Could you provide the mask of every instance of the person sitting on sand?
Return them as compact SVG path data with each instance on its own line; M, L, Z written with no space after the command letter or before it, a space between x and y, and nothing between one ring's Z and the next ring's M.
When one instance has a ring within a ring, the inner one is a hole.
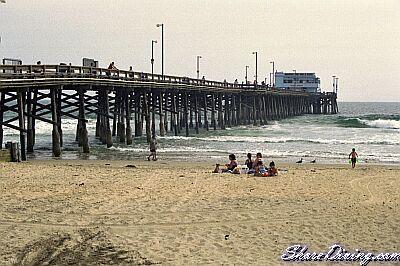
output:
M255 167L255 171L254 176L263 176L266 172L265 166L264 165L262 161L263 160L259 160L257 163L257 165Z
M250 153L247 154L247 160L246 158L245 164L248 168L249 170L253 169L253 165L252 154Z
M150 155L148 157L148 161L150 161L150 157L152 157L152 160L155 161L157 160L156 155L156 143L155 139L151 139L150 144Z
M278 175L278 171L276 167L275 168L275 164L274 161L271 161L269 165L268 172L268 176L274 176Z
M253 163L253 167L251 168L255 169L258 164L259 161L263 162L262 161L262 155L259 151L256 155L256 158Z
M236 156L234 154L230 154L229 157L230 163L226 164L225 163L226 169L222 169L220 168L220 164L216 164L216 168L214 169L213 173L216 173L223 172L221 173L228 172L232 173L234 170L238 165L236 160Z
M349 159L351 159L352 168L356 168L355 167L357 160L358 155L355 150L355 148L353 148L351 153L349 155Z

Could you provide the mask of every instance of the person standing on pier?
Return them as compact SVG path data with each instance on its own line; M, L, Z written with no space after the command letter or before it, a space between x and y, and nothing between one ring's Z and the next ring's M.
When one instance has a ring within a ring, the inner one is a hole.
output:
M115 68L115 63L113 62L111 62L108 68L108 69L113 70L117 70L116 66Z

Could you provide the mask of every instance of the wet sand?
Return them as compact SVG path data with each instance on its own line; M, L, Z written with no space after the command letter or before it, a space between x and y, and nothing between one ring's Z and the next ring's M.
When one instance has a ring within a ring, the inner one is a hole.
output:
M197 264L282 265L280 257L285 249L292 244L308 244L313 252L326 252L333 243L341 243L346 249L353 250L357 248L373 252L400 252L399 228L400 220L400 168L396 166L370 166L362 165L353 170L347 165L277 165L288 169L287 173L274 177L256 177L244 175L212 174L213 163L182 163L122 161L81 161L52 160L21 163L0 163L0 265L20 264L29 265L50 263L60 265L69 263L87 265L99 263L124 265L139 264L188 265Z

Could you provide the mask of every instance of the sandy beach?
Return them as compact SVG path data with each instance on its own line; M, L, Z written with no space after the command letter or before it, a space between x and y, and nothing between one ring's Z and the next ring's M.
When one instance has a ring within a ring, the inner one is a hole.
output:
M212 174L213 163L183 163L123 161L84 161L50 160L19 163L0 163L0 264L42 265L47 263L55 265L72 264L88 265L97 263L126 265L135 264L188 265L198 264L273 265L283 264L280 257L287 247L294 244L308 244L313 251L324 252L334 243L339 243L351 251L357 248L373 252L400 252L399 228L400 220L400 168L396 166L359 165L354 171L348 165L278 165L279 168L287 168L288 172L275 177L256 177L244 175Z

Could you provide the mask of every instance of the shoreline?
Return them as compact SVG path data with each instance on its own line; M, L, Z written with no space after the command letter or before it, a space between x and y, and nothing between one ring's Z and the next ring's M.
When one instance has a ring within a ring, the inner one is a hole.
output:
M213 160L206 158L202 158L196 161L188 160L184 161L177 157L160 157L160 154L157 154L158 160L148 162L145 157L141 160L136 157L132 160L119 158L120 159L103 159L91 158L89 157L84 159L80 158L75 159L67 158L56 158L52 157L44 158L29 158L28 156L28 161L21 163L28 163L30 162L35 163L58 162L71 162L69 163L78 162L80 163L85 162L98 162L106 164L110 162L115 163L144 163L155 164L159 163L166 164L174 164L181 163L185 164L208 165L215 166L216 163L223 165L228 162L228 159L219 159ZM300 164L296 163L293 161L288 161L288 159L263 157L266 163L274 161L279 169L282 165L286 167L290 166L294 167L299 166L341 166L345 167L346 166L351 167L350 163L340 163L334 162L330 163L324 162L318 162L314 163L304 162ZM395 167L400 168L400 164L396 163L372 162L358 162L355 168L375 166ZM238 160L238 165L244 165L245 157L243 157L242 163ZM315 157L302 157L305 158L313 159ZM228 157L229 153L228 153L223 157Z

